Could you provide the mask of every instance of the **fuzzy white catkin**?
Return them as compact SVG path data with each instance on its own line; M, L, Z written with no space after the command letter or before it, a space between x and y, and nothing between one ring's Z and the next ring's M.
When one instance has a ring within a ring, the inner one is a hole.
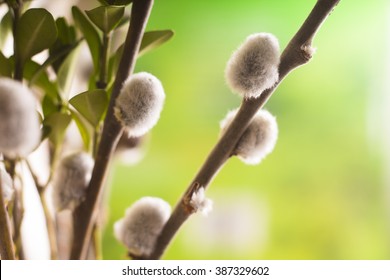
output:
M120 93L116 100L115 111L115 115L122 125L127 128L129 136L136 137L142 136L149 131L152 127L156 125L163 107L165 96L163 87L160 81L154 76L145 72L141 72L130 76L124 83Z
M212 210L213 205L213 201L209 199L205 196L205 191L204 187L200 187L198 190L193 193L190 201L190 205L194 208L195 211L199 211L205 216L209 214Z
M165 201L159 198L153 197L143 197L137 201L130 207L126 211L125 217L118 221L114 225L114 233L116 238L126 246L130 254L137 256L149 256L155 244L156 240L164 225L167 221L170 215L171 209L170 205Z
M14 192L13 184L11 176L9 175L3 167L0 167L1 185L2 187L3 199L6 204L10 201L11 201L13 196Z
M280 60L280 52L278 40L274 35L267 33L259 33L248 36L244 43L235 51L229 60L225 71L225 75L227 83L233 91L241 95L245 98L255 98L261 95L264 90L272 87L279 77L278 71L278 67Z
M267 111L268 110L261 109L255 115L240 139L234 150L234 154L238 156L242 161L248 164L259 164L268 154L272 152L276 144L278 133L278 128L276 118ZM222 133L224 133L239 110L236 109L228 113L224 120L220 124Z
M10 158L25 157L37 147L40 141L41 135L39 118L36 109L36 101L31 91L21 83L8 78L0 78L0 153L1 153Z
M59 211L66 209L74 210L84 199L87 188L91 177L94 161L90 155L83 152L72 154L62 159L54 175L53 184L53 202L56 210Z

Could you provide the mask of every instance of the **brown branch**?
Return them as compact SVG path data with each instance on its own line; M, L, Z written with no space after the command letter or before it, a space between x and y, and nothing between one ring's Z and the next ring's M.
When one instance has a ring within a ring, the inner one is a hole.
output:
M272 88L264 91L258 99L244 99L238 113L225 133L220 139L209 155L205 162L174 210L159 236L154 249L150 256L143 256L143 258L158 259L162 256L166 248L183 223L187 220L194 211L189 202L194 191L201 186L206 188L219 170L232 154L234 148L255 114L261 108L262 108L279 84L288 73L299 66L305 64L311 59L312 53L311 43L314 36L318 29L340 0L318 0L313 9L299 30L282 53L279 68L279 79Z
M15 255L13 245L11 234L10 226L10 222L7 211L5 206L2 187L1 176L0 177L0 255L1 259L6 260L13 260L15 259Z
M110 160L121 135L123 131L121 125L114 116L114 109L115 101L121 89L123 83L133 71L136 59L145 28L154 0L137 0L133 2L130 25L124 45L124 50L116 77L106 117L104 123L101 141L99 145L91 180L87 191L85 200L75 211L73 215L74 221L73 245L71 255L71 259L84 259L86 255L90 237L96 214L97 203L101 195L107 172Z

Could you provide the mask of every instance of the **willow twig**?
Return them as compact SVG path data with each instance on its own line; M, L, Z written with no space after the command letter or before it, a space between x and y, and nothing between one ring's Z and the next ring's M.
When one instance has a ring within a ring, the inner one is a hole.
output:
M281 55L281 61L279 67L279 79L272 88L265 90L257 99L244 99L238 112L235 118L224 134L220 139L193 180L190 184L187 190L175 208L169 219L162 230L158 238L153 252L148 256L141 256L145 259L159 259L162 255L176 233L182 225L195 211L189 203L193 193L200 187L207 188L212 179L231 155L240 138L249 124L251 120L257 111L264 106L277 87L287 74L297 67L306 63L310 60L313 52L311 45L313 37L321 25L331 12L340 0L317 0L317 2L302 26L291 40Z
M108 109L104 123L102 135L95 160L95 164L89 186L86 193L86 199L74 212L73 216L74 220L74 228L73 243L71 255L71 259L84 259L86 255L96 214L97 203L102 192L110 160L118 142L123 132L123 128L114 115L114 109L115 101L119 94L123 83L133 71L135 63L145 28L153 4L153 0L134 0L132 8L130 25L124 45L124 51L120 63L114 84Z

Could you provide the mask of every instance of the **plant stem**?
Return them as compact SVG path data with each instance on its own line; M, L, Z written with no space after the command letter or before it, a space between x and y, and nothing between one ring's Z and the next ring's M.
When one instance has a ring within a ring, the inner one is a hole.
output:
M73 243L71 255L71 259L83 259L85 258L95 219L98 199L101 195L107 172L110 160L121 135L124 130L114 115L114 111L115 101L119 94L123 83L132 72L135 66L136 59L145 28L154 0L137 0L133 2L131 16L131 20L124 46L125 51L123 53L115 80L107 113L104 123L101 141L100 141L91 180L87 191L85 201L73 212L74 224L74 228Z
M305 64L310 60L312 55L311 44L313 38L318 29L340 0L318 0L313 9L303 24L282 53L279 68L279 79L272 88L265 90L257 99L244 99L238 112L235 118L209 155L202 167L177 205L169 219L162 230L158 238L154 249L150 256L142 256L146 259L159 259L176 233L185 221L195 212L189 202L193 194L200 186L206 188L216 174L226 161L232 154L234 148L255 114L268 100L279 84L288 73L299 66Z
M15 187L15 193L13 201L12 215L14 231L13 232L13 238L16 249L15 248L16 256L17 254L19 260L21 260L25 259L21 233L21 227L24 215L24 208L23 189L21 188ZM23 186L23 182L21 182L21 186Z
M100 58L100 68L99 79L96 84L97 88L102 89L106 89L107 85L107 74L108 66L107 68L108 60L108 55L110 40L111 37L110 34L103 33L102 52Z
M45 196L46 187L41 185L39 182L38 177L34 173L32 168L28 160L26 159L25 161L30 173L32 177L38 193L44 214L48 237L50 248L50 258L53 260L58 258L58 254L56 237L55 224L49 210Z
M15 255L13 245L11 234L9 217L5 206L2 187L1 176L0 179L0 253L1 259L8 260L13 260L15 259Z
M14 59L15 63L14 70L14 79L18 81L22 81L23 79L23 65L21 60L19 54L17 47L18 44L17 39L17 30L21 13L23 6L23 1L19 0L17 0L15 5L12 9L14 14L13 29L14 47L13 45L14 51Z

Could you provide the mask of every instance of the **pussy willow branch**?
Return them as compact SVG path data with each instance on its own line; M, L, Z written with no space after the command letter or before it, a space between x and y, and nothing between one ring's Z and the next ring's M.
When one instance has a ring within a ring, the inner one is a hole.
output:
M7 211L6 210L3 195L1 176L0 179L0 253L1 259L8 260L14 260L15 258L15 253L14 253L12 237L11 236L10 223Z
M272 88L264 91L258 99L244 99L238 113L225 133L220 139L209 155L205 162L174 210L158 238L154 249L150 256L141 256L146 259L160 259L166 248L178 230L194 211L189 202L194 191L201 187L207 188L212 179L232 154L234 148L255 114L268 100L279 84L288 73L299 66L308 62L311 58L312 53L310 49L312 40L320 26L340 0L318 0L308 17L282 53L279 68L279 79Z
M97 203L101 195L107 172L110 160L121 135L123 133L123 129L121 125L114 116L114 109L115 101L119 94L123 83L126 79L133 71L146 24L154 1L152 0L137 0L133 2L130 25L124 45L124 51L120 63L114 84L108 109L103 128L102 137L99 145L91 180L87 191L85 200L73 213L74 222L73 237L73 243L71 255L71 259L83 259L85 258L96 214Z

